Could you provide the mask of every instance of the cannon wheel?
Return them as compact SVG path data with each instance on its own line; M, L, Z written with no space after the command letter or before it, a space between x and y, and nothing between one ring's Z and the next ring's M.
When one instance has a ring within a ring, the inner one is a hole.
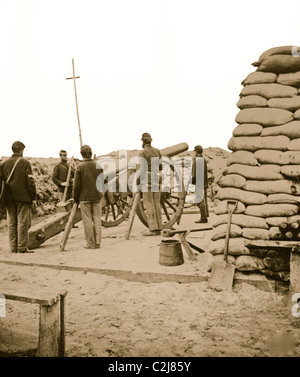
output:
M122 194L118 193L114 193L114 200L110 203L106 201L102 208L102 216L101 220L102 226L107 227L113 227L118 225L124 221L129 215L132 204L132 194L126 195L126 193Z
M169 160L163 158L162 183L161 201L160 199L163 227L164 228L170 228L177 220L179 223L184 207L186 192L184 186L183 178L181 172L179 168L176 164L170 164ZM147 217L144 209L142 195L141 199L137 206L137 210L136 211L139 218L144 225L148 227ZM169 169L170 174L168 179L167 169Z

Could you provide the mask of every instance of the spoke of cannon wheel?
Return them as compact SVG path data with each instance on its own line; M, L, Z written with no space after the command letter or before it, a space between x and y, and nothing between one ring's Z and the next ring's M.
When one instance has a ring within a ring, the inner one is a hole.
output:
M123 199L121 199L121 202L125 204L127 208L129 206L128 202Z
M114 206L115 205L111 204L112 213L113 215L113 219L116 220L116 218Z
M170 219L170 216L169 215L166 207L164 202L161 202L161 205L166 216L169 222Z
M164 201L168 204L171 209L173 209L174 212L178 211L177 210L168 200Z
M109 213L109 208L107 205L106 210L105 217L105 221L107 221Z

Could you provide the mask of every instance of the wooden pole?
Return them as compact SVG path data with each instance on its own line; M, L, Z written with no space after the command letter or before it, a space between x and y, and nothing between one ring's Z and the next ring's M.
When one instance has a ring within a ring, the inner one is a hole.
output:
M125 235L125 240L129 240L129 238L131 231L134 219L137 206L139 201L141 197L141 195L140 191L139 191L134 194L134 198L132 207L130 213L126 230Z
M82 139L81 130L79 114L78 107L77 92L76 88L76 84L75 80L78 78L80 78L80 76L77 76L76 78L75 74L74 59L72 59L73 77L67 78L66 78L67 80L72 79L73 79L74 85L75 98L76 108L77 117L79 130L80 146L81 148L83 144Z

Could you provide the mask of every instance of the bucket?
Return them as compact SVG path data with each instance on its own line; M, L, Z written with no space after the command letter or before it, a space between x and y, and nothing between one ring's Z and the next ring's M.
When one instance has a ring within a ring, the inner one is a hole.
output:
M166 266L173 266L182 265L184 262L181 244L178 240L162 240L160 244L159 257L159 264Z

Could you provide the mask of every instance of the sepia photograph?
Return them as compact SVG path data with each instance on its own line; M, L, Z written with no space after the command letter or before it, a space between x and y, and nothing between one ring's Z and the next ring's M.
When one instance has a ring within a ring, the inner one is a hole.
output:
M1 137L0 142L0 358L99 358L98 370L103 374L196 373L203 358L292 358L300 356L300 33L299 19L300 5L297 0L204 2L195 0L0 0L1 59L0 64Z

